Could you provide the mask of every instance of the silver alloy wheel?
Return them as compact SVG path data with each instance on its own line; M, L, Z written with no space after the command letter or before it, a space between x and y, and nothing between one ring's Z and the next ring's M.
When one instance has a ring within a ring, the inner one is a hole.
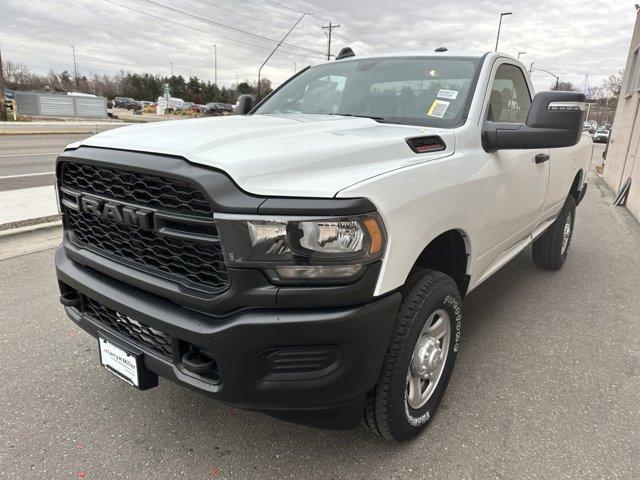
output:
M564 227L563 234L561 249L561 255L564 255L569 243L571 237L572 223L572 214L570 211L567 216L567 219Z
M439 309L430 315L425 323L414 348L407 376L407 404L414 409L420 408L429 400L439 381L445 366L447 354L451 337L451 325L448 313L444 309Z

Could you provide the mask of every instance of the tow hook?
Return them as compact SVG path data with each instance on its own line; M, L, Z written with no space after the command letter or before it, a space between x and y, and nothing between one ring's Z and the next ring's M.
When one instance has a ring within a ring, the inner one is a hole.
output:
M188 371L197 375L210 378L217 378L216 366L216 362L209 353L196 347L192 346L182 357L182 366Z
M76 290L72 290L64 293L60 296L60 303L66 307L79 307L81 303L81 299L79 294Z

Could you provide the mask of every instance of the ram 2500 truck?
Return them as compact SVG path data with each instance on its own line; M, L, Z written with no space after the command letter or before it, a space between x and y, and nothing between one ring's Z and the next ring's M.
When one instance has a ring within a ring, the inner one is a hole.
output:
M257 410L295 421L337 420L342 427L355 426L362 415L373 432L400 442L416 435L432 418L446 390L462 340L462 299L531 243L534 263L543 269L558 269L566 262L577 208L586 191L585 178L592 141L582 133L585 95L573 92L542 92L535 95L525 67L515 59L499 53L476 54L436 52L341 58L302 70L254 107L250 96L239 98L235 116L163 122L111 130L69 146L57 160L57 184L65 234L55 259L63 306L76 324L96 338L101 363L120 378L141 390L157 385L158 375L237 407Z

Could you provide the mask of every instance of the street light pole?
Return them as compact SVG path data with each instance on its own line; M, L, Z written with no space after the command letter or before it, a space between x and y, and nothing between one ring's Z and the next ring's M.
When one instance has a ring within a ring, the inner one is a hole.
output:
M528 52L524 52L525 51L521 52L518 52L518 54L517 58L520 59L521 55L523 55L527 53Z
M261 87L260 83L261 79L261 71L268 61L282 44L288 36L294 29L302 20L306 15L313 15L310 13L305 11L296 22L287 32L273 50L268 56L260 67L258 71L258 76L257 95L256 97L258 101L260 98L260 93Z
M502 12L500 15L499 21L499 25L498 30L496 41L495 50L497 53L499 41L500 36L501 26L503 16L513 15L512 14L512 12Z
M540 71L548 74L552 76L556 79L556 87L555 85L556 90L558 90L559 84L559 76L547 70L538 68L533 69L533 62L531 65L530 71L530 75L532 71Z
M214 50L214 83L217 87L217 45L213 44Z
M76 92L78 91L78 75L76 58L75 51L75 46L71 45L70 47L72 48L73 56L74 72L74 76Z

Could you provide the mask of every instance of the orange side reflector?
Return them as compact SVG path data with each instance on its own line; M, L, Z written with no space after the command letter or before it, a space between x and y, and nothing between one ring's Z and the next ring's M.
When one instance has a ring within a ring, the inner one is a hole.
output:
M370 236L371 240L371 249L370 253L377 253L381 250L382 246L382 232L381 232L377 221L373 218L368 218L364 220L364 224Z

